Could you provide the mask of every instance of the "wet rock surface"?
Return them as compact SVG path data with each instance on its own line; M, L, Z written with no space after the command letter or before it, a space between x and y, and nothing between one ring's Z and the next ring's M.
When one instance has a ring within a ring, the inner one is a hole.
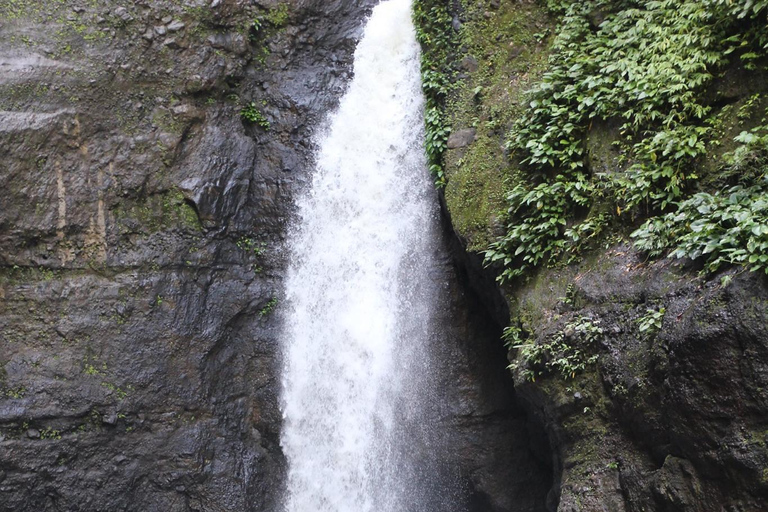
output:
M596 359L568 378L540 367L543 372L533 382L519 369L515 371L515 389L522 405L545 426L552 447L555 482L550 510L567 511L593 510L630 511L761 511L768 498L766 431L766 387L768 376L768 284L764 276L732 270L719 278L707 280L692 275L691 268L666 261L651 263L622 245L577 266L544 273L516 294L523 329L532 337L526 342L547 343L563 334L568 341ZM584 345L568 326L585 319L602 330L597 345ZM514 362L519 352L512 350L510 356Z
M196 0L143 2L66 0L47 6L25 1L0 4L0 371L0 511L200 510L274 510L280 499L285 466L279 445L279 308L285 261L284 241L295 195L307 185L311 163L312 136L339 98L351 73L351 59L364 17L375 0L295 1ZM498 344L499 322L485 315L445 248L438 273L447 286L443 305L447 332L435 341L444 353L440 370L449 406L441 420L449 445L433 457L464 483L455 497L474 510L539 510L551 478L547 448L516 401Z
M337 100L351 71L351 57L369 1L299 2L204 1L144 2L12 2L0 7L0 186L0 511L45 510L271 510L278 499L284 465L278 443L277 319L273 310L281 292L282 243L294 193L306 183L312 130ZM239 112L252 102L266 121L261 125L243 120Z

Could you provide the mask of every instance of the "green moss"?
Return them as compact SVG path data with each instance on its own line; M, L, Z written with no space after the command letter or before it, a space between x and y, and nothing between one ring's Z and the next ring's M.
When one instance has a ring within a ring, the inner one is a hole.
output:
M267 13L264 17L264 20L276 27L281 27L286 24L290 16L290 5L287 3L281 3L269 9Z
M143 227L142 232L153 233L163 230L178 229L185 231L197 232L203 230L196 211L185 199L183 193L177 189L172 189L163 193L144 197L131 201L126 201L114 210L119 225L125 230L136 221Z
M57 11L67 6L68 0L53 0L43 3L36 0L4 0L0 5L0 19L7 21L12 21L20 19L32 19L40 21L48 19Z
M451 216L453 226L467 241L467 249L473 251L481 251L488 247L495 237L493 230L495 225L499 225L504 214L505 198L501 184L504 180L503 172L505 168L503 158L495 150L493 142L485 138L480 138L463 157L457 159L459 152L455 151L449 152L446 161L446 166L449 170L447 174L449 179L445 192L445 197Z
M482 3L464 2L467 20L461 31L461 39L466 49L462 70L466 77L450 96L447 108L451 132L470 127L476 128L475 142L467 147L448 151L445 164L446 184L446 201L454 227L467 241L469 251L484 251L497 236L506 212L506 196L508 183L512 180L514 171L507 157L503 142L506 134L523 109L525 92L544 69L549 51L550 32L554 25L544 8L536 4L504 2L490 17L486 17L486 7Z

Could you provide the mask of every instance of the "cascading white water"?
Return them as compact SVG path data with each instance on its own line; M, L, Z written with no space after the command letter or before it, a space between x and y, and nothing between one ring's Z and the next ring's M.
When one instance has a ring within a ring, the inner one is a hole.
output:
M291 240L291 261L286 287L285 340L282 399L284 422L281 443L288 461L286 512L399 512L419 509L420 490L414 488L421 470L425 433L419 417L430 369L425 347L429 334L431 285L428 275L436 229L436 202L426 167L423 146L423 104L419 68L419 51L411 18L411 0L386 0L374 8L354 57L354 78L326 132L319 138L315 172L310 192L298 202L300 220Z

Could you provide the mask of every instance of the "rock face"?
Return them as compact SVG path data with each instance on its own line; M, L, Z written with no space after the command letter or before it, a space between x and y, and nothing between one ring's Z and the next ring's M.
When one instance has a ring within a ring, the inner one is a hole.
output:
M718 280L691 279L690 269L665 262L647 264L624 246L580 266L547 274L521 291L518 297L527 328L536 324L536 340L548 342L577 318L588 318L603 330L595 348L600 357L573 381L549 374L532 382L516 371L516 390L523 404L546 425L555 456L556 487L553 494L561 495L559 511L593 510L662 511L762 510L768 494L765 472L768 455L766 448L766 379L768 375L768 282L752 274L740 274L725 286Z
M278 405L279 309L284 262L283 244L295 194L305 186L311 164L312 134L339 97L351 72L351 58L364 16L376 0L291 1L204 0L140 2L67 0L43 8L36 2L19 1L0 6L0 336L0 511L153 511L275 510L280 498L285 465L279 446L280 416ZM451 449L436 456L466 484L456 498L475 510L538 511L552 480L548 447L517 402L498 341L500 324L477 307L462 271L449 257L447 242L437 277L446 282L444 339L436 340L444 352L442 381L450 405L441 420Z
M311 131L343 91L362 18L373 1L307 1L288 3L217 0L210 2L59 2L44 9L35 1L0 5L0 185L0 479L0 510L271 510L279 496L283 463L278 443L279 427L275 299L280 300L281 243L294 192L306 181ZM252 102L265 123L242 120L240 110Z
M504 511L515 512L546 512L546 496L554 481L551 451L543 424L521 406L507 368L506 352L500 341L502 325L498 320L507 314L503 302L496 303L498 316L494 315L493 300L501 298L493 286L482 287L484 275L473 273L465 252L446 223L441 265L434 272L444 284L445 293L437 308L444 337L435 342L433 352L437 354L440 378L437 387L445 392L441 399L444 404L443 421L440 430L446 438L445 466L460 471L459 476L464 483L465 510L472 512ZM453 510L447 507L435 507L434 510ZM490 296L478 295L490 291Z
M551 453L554 486L546 493L545 509L551 512L604 511L616 512L765 511L768 495L768 278L733 267L705 278L700 275L701 263L668 260L654 261L633 249L630 237L634 221L623 211L622 230L600 240L575 263L566 257L501 288L494 283L493 272L483 268L481 253L496 238L499 214L510 207L500 192L533 176L521 171L519 156L506 151L502 144L527 100L525 94L545 73L551 45L536 40L540 33L555 33L558 24L542 2L463 2L464 12L454 12L466 32L452 64L463 82L447 103L446 117L458 139L471 122L477 127L472 144L447 150L445 170L447 185L442 194L444 208L462 248L454 250L479 303L496 325L511 325L513 334L507 356L513 370L515 402L529 414L531 425L543 425L550 448L530 437L531 453ZM586 165L592 173L620 172L627 165L612 142L620 136L619 122L593 120L585 132ZM737 63L718 77L710 93L741 107L751 98L765 94L765 81L754 83ZM723 177L713 151L694 169L714 181ZM464 64L472 51L478 56L476 72ZM593 13L588 21L599 25L601 13Z

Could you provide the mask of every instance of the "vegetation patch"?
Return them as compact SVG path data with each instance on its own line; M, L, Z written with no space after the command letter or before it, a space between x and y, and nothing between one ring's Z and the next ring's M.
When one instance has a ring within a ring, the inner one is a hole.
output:
M597 361L596 346L603 334L603 330L599 325L599 320L593 320L587 317L580 316L570 322L553 336L545 341L532 340L528 342L523 342L521 329L515 326L509 327L505 330L504 335L508 348L519 350L509 369L518 372L526 380L533 382L540 377L551 374L556 374L565 379L573 379Z
M455 74L453 64L459 40L456 32L452 26L452 16L445 1L441 0L414 0L413 15L418 40L422 48L421 64L422 86L425 96L425 124L426 132L425 145L430 171L435 178L437 186L443 186L446 180L443 166L449 131L445 116L445 105L448 94L452 87Z
M240 114L241 118L246 121L257 125L267 131L270 127L270 123L263 113L260 112L255 102L252 101L240 110Z
M759 183L750 187L739 185L713 194L701 192L682 202L676 211L649 220L633 233L636 246L654 257L670 251L673 257L701 260L707 272L713 272L725 265L742 265L754 271L760 270L768 274L768 176L764 176Z
M259 312L259 316L263 318L270 315L278 305L278 298L272 298L263 306Z
M733 2L706 0L682 3L666 0L611 2L599 0L588 2L550 2L550 9L563 15L547 70L540 83L529 92L528 107L508 135L507 146L519 159L526 179L513 181L508 197L507 233L487 251L487 262L503 264L502 281L521 276L543 264L556 262L563 254L580 252L587 240L599 238L614 225L646 215L675 214L685 226L693 220L684 215L696 207L684 202L694 191L701 159L707 153L718 111L710 96L714 80L729 64L751 67L765 55L764 11L750 2L736 9ZM620 152L623 168L601 173L590 168L587 151L588 134L594 122L615 122L620 135L614 143ZM678 231L665 233L663 242L639 235L639 247L671 247L682 233ZM760 133L741 134L740 141L766 147ZM715 269L723 260L707 268Z
M414 10L425 58L422 71L427 98L427 151L440 185L447 184L446 199L456 229L467 238L470 250L486 250L486 262L500 267L500 281L528 276L539 267L565 261L630 232L642 218L651 220L633 235L638 248L657 256L671 250L674 256L703 260L707 272L734 263L760 268L768 256L761 232L768 228L758 198L764 187L768 133L759 97L744 102L736 115L739 123L754 126L734 136L721 126L737 98L718 93L735 69L764 73L768 47L767 2L703 0L682 3L671 0L606 1L551 1L511 6L479 1L464 6L467 20L460 32L464 60L448 65L455 49L450 14L442 2L422 0ZM476 128L476 141L465 149L446 151L448 124L453 129ZM594 165L603 156L592 152L614 151L616 158L607 166ZM727 207L725 197L740 204ZM717 212L729 207L725 220ZM728 177L717 181L706 174ZM747 210L755 220L745 220ZM462 79L452 83L458 71Z

